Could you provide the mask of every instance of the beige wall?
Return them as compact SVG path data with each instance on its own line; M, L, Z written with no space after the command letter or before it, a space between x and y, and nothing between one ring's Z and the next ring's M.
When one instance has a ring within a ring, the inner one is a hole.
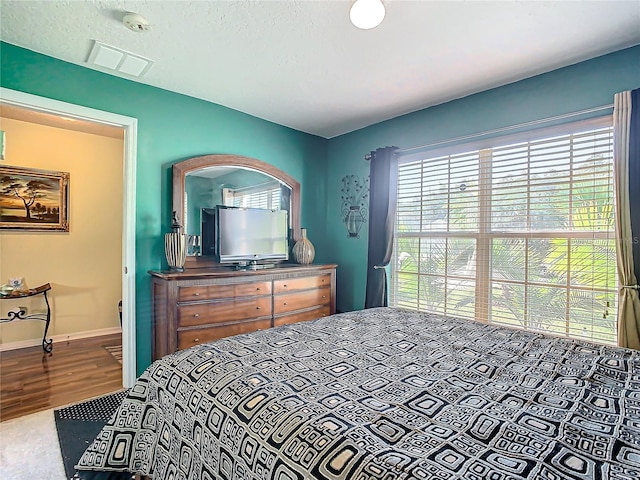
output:
M25 232L0 230L0 284L8 283L9 278L24 277L28 287L35 287L48 282L52 287L49 296L52 309L52 319L49 336L61 336L120 326L117 305L121 297L123 180L123 140L0 117L0 128L6 132L5 160L0 162L0 166L11 165L70 172L69 209L70 232ZM15 321L0 325L0 344L43 338L43 321ZM10 308L25 305L31 311L42 310L42 296L19 300L0 300L0 315L4 317Z

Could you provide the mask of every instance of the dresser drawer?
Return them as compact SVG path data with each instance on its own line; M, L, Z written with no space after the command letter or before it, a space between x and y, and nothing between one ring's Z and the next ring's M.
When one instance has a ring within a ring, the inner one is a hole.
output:
M239 334L270 328L272 320L268 319L261 320L244 322L227 325L223 325L205 328L184 330L178 331L178 348L179 350L191 347L200 344Z
M327 287L313 290L303 291L287 294L274 296L274 315L322 305L329 305L331 298L331 289Z
M198 286L182 287L178 287L178 302L185 302L198 301L212 299L229 298L262 295L268 295L272 293L271 282L258 282L221 285Z
M274 294L286 293L290 291L312 289L331 285L331 274L324 274L326 275L321 275L281 280L277 280L273 282L273 290Z
M323 306L323 307L298 313L280 316L274 318L274 326L278 326L312 320L330 315L330 306L328 305Z
M272 315L271 302L271 296L244 299L217 301L186 305L180 305L178 308L178 327L194 326L205 325L213 323L238 321Z

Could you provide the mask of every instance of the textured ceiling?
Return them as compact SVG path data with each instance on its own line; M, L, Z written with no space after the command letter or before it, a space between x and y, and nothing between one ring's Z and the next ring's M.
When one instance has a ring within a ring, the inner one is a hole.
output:
M56 1L1 0L0 37L4 41L85 67L94 39L150 59L156 62L141 82L200 98L296 129L329 138L397 116L551 70L640 43L640 0L574 1L419 1L385 0L387 11L383 24L372 30L360 30L349 24L350 1L124 1L120 0ZM125 11L143 14L153 26L151 32L139 33L126 29L121 21Z

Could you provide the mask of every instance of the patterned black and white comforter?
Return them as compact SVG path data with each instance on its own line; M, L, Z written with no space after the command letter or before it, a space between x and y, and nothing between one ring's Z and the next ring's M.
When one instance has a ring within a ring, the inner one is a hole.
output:
M341 314L314 321L228 338L167 356L151 365L138 380L121 407L79 461L79 470L129 471L149 475L155 479L234 479L239 480L368 479L640 479L640 352L551 337L467 321L389 308L382 308Z

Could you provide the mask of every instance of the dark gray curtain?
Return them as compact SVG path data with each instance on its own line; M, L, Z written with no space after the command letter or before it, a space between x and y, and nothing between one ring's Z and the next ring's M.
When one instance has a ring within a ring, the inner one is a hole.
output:
M281 184L280 191L280 209L290 212L291 190L287 185Z
M397 180L398 172L396 151L398 147L384 147L371 152L370 163L369 226L368 260L365 308L379 307L388 305L386 266L389 264L393 249L394 232L397 197Z
M291 189L287 186L281 183L280 194L280 209L287 211L289 225L291 225ZM294 238L295 232L293 232L291 228L288 229L289 235L290 248L292 247L294 242Z

